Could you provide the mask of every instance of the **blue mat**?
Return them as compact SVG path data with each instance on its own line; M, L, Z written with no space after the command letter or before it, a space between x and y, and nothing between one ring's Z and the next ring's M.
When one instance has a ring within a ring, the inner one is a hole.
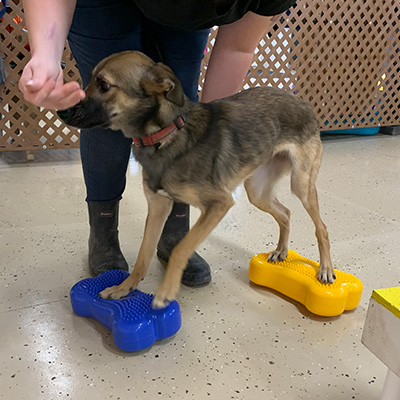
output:
M119 284L129 276L128 272L120 270L109 270L94 278L87 278L75 284L70 291L70 297L73 310L77 315L94 318L111 331L116 346L125 351L139 351L151 346L155 341L167 338L178 332L181 326L181 316L179 304L174 301L164 308L155 310L151 307L154 295L149 294L136 290L120 300L104 300L97 294L106 288Z

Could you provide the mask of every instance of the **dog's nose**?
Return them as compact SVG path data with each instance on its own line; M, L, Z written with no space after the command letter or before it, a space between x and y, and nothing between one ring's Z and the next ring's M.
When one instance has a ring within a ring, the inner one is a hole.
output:
M59 110L58 109L57 114L62 120L66 120L71 114L72 110L72 108L69 108L64 110Z

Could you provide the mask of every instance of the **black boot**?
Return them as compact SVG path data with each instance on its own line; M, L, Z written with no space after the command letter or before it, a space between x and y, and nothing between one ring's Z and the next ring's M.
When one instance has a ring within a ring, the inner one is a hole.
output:
M111 202L88 202L89 220L90 227L89 246L89 270L92 275L96 276L105 271L113 269L120 269L128 271L128 265L120 249L118 237L118 231L119 201Z
M162 263L166 264L168 261L172 250L175 246L186 234L189 230L189 215L190 207L188 204L180 203L174 203L174 205L170 215L166 223L160 240L157 247L157 256ZM201 286L207 284L211 281L211 276L210 267L206 261L199 255L195 252L189 259L181 281L184 285L192 287Z

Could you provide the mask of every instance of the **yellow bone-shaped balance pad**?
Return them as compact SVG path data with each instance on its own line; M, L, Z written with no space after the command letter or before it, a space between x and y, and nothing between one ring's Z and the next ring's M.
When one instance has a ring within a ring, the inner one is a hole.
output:
M341 314L345 310L351 310L357 307L360 301L363 288L363 284L359 279L352 275L335 269L335 273L337 278L333 284L322 284L317 278L317 274L319 263L306 259L290 249L286 261L276 262L268 262L269 253L261 253L253 257L250 262L249 273L250 280L255 283L275 290L303 304L310 312L322 316L336 316Z

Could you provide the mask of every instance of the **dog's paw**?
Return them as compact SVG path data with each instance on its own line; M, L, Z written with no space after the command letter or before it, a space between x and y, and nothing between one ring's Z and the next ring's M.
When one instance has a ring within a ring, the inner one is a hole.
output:
M161 309L165 308L169 304L171 300L170 301L166 299L159 299L155 297L153 300L152 304L152 308L155 310Z
M174 291L170 289L164 289L160 287L157 292L153 300L152 304L152 308L155 309L161 309L167 306L171 301L175 300L176 295L175 291Z
M130 293L131 290L121 285L116 285L118 286L114 286L107 288L98 294L104 299L113 299L117 300L122 298L126 296Z
M334 270L332 266L327 268L321 265L320 266L318 272L317 279L322 283L327 284L331 284L335 282L336 276L334 272Z
M269 254L268 261L271 262L277 262L286 260L288 254L288 250L286 249L280 250L276 249L278 250L273 251Z

